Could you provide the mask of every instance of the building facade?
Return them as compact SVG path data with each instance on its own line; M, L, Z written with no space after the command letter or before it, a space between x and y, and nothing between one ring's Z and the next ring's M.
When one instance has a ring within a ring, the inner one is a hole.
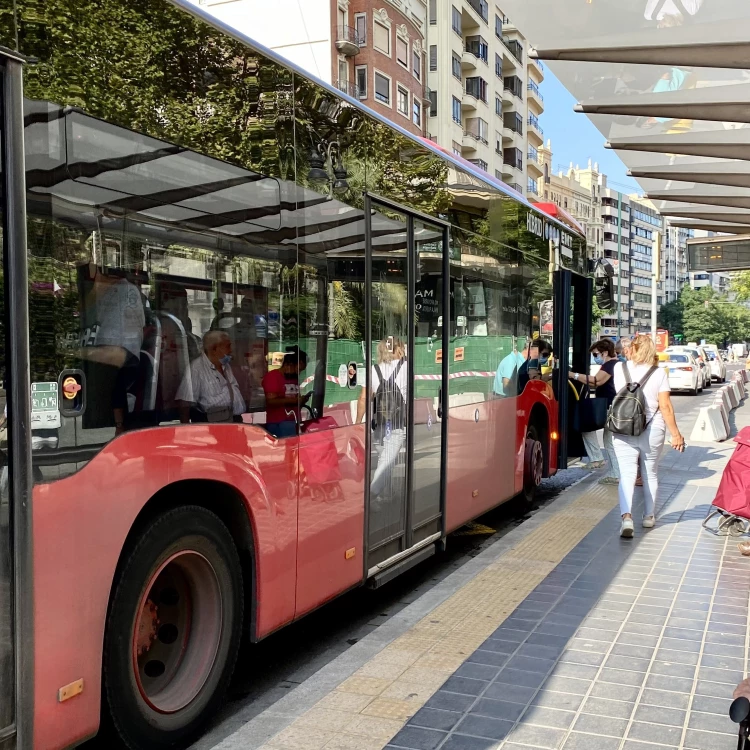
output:
M423 136L430 102L426 89L426 45L427 11L426 0L308 0L301 3L295 0L191 0L220 20L282 55L305 70L362 102L415 135Z
M537 150L543 145L543 133L539 120L544 108L540 85L544 77L543 65L528 57L528 46L524 37L500 9L484 0L430 0L428 7L428 81L430 105L427 126L428 137L534 200L541 200L540 183L543 173Z

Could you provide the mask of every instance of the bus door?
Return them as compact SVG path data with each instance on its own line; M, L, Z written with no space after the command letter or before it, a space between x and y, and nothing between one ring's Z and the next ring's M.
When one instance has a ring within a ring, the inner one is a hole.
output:
M448 288L442 282L447 266L448 225L369 195L366 207L366 332L367 376L369 440L369 483L366 494L367 548L366 574L377 582L389 574L378 574L406 557L397 570L435 551L434 543L444 535L445 440L447 425L443 408L445 367L441 352L447 348L448 327L441 326Z
M556 366L553 385L558 402L558 425L559 439L558 467L565 468L570 460L585 455L582 436L572 427L582 388L568 379L569 371L588 373L590 368L591 323L593 291L593 282L590 278L562 269L555 272L553 281L554 313L553 352L556 358Z

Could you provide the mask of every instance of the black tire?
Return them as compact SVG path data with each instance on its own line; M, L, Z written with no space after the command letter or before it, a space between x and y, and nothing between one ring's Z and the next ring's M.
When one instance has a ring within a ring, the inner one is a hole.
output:
M103 693L112 727L130 750L157 750L186 746L221 704L234 668L242 634L243 588L240 560L229 530L215 514L199 506L184 506L165 513L154 520L129 553L115 580L106 626L103 661Z
M530 507L534 504L544 465L544 452L540 432L536 425L531 424L527 429L524 457L524 484L520 497L524 504ZM529 440L533 442L533 446L529 444ZM541 466L538 464L541 459Z

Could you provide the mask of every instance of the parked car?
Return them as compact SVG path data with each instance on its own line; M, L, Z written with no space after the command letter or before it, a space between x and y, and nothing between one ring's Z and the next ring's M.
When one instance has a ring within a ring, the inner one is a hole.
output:
M696 395L703 390L703 375L699 363L689 351L677 352L666 351L660 358L659 366L668 370L668 379L670 387L673 391L687 391L692 395Z
M718 349L715 345L707 344L702 347L708 359L709 368L711 373L712 379L720 383L724 383L726 380L726 368Z
M701 389L711 387L712 382L712 378L706 354L700 346L693 347L687 346L671 346L664 351L667 353L682 353L687 352L691 354L699 366L702 376L702 384Z

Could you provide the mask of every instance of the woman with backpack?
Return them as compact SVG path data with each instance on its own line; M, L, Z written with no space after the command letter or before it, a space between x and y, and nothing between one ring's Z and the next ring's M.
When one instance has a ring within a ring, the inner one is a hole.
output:
M371 497L376 498L380 495L406 495L405 474L394 474L394 468L401 452L405 448L408 386L408 373L406 359L406 345L399 337L380 340L377 346L377 364L372 365L370 397L374 400L372 418L373 444L378 455L377 463L372 474L370 487ZM357 423L361 422L366 412L366 390L362 387L357 407Z
M684 451L685 443L676 422L670 395L670 388L666 371L653 364L657 356L654 340L649 335L637 335L632 343L627 362L620 362L615 367L613 376L616 395L609 413L607 425L613 434L613 445L620 473L619 498L622 521L620 535L630 539L634 533L632 506L639 463L641 469L645 502L642 528L652 528L655 523L654 512L658 486L657 465L664 442L666 430L670 431L672 448L680 452Z

